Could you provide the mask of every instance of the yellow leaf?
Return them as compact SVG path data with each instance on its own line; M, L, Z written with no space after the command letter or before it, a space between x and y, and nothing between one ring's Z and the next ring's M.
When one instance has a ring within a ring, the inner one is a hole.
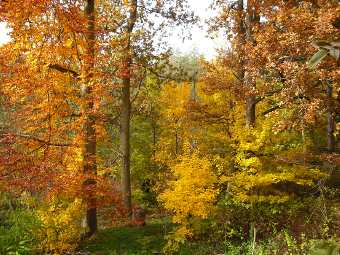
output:
M67 39L64 45L68 48L71 48L73 45L73 40L71 39Z

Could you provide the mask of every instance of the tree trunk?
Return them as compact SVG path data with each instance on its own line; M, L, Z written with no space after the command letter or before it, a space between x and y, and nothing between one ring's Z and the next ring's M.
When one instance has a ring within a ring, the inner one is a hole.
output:
M238 78L241 84L249 91L249 95L246 96L245 109L246 114L245 115L247 127L255 125L255 119L256 99L255 95L252 95L251 92L252 89L255 85L250 78L249 74L246 70L246 65L248 64L246 60L245 47L247 42L252 42L251 29L252 22L251 13L252 8L248 2L247 7L247 15L245 15L245 11L244 0L238 0L238 6L237 4L238 14L237 18L238 26L238 39L237 45L239 53L240 52L238 57L239 59L238 74Z
M97 169L96 160L96 139L95 118L93 111L94 102L92 88L93 73L94 65L95 49L94 12L94 0L87 0L85 10L85 14L87 18L87 30L85 35L87 43L86 48L87 58L84 64L84 85L83 98L84 102L83 107L83 112L85 120L84 127L83 167L84 174L87 175L86 179L83 183L84 195L87 208L86 215L88 230L87 237L92 236L97 230L96 188L96 182L94 178Z
M196 70L194 74L193 74L191 86L191 91L189 101L194 102L198 102L197 83L198 70ZM197 128L195 127L191 127L189 132L190 134L190 144L191 148L190 149L191 153L192 153L197 150L197 140L195 139L195 135Z
M152 116L152 124L153 140L153 158L154 160L156 156L156 152L157 136L157 131L156 122L153 118Z
M120 135L120 148L122 155L122 164L121 181L124 205L126 208L129 218L133 217L132 216L131 187L130 172L130 129L131 107L130 93L131 79L131 68L133 56L132 57L131 40L131 35L137 19L137 0L132 0L129 4L129 14L128 21L126 29L126 46L124 50L124 54L125 54L123 62L124 74L122 81L123 85L121 99L121 112Z
M327 134L327 147L329 152L335 152L336 142L334 134L335 128L335 116L333 100L332 93L333 95L333 89L332 84L328 84L327 89L328 108L327 112L328 112Z
M130 78L123 78L123 84L121 102L121 110L120 133L120 148L122 155L122 164L121 181L123 197L124 206L125 206L129 217L133 216L132 215L131 191L130 170L130 117L131 113L130 90Z
M237 20L238 26L237 42L237 46L239 54L238 59L239 61L237 69L238 77L239 81L243 87L244 84L245 66L245 60L244 62L245 56L245 49L244 49L246 41L246 32L244 18L244 7L243 0L238 0L237 10L238 10Z
M256 99L254 95L251 95L247 97L246 102L246 122L248 127L253 127L255 126L256 116Z
M248 90L249 95L247 96L246 103L246 123L248 127L253 127L255 126L256 118L256 96L252 93L255 93L253 91L256 85L256 80L252 79L250 73L249 75L249 71L245 71L244 78L244 82ZM255 42L254 38L252 34L252 30L255 22L259 22L259 20L258 9L256 5L256 1L248 1L247 6L246 29L246 42L253 44L255 44ZM250 65L249 61L247 61L246 65Z

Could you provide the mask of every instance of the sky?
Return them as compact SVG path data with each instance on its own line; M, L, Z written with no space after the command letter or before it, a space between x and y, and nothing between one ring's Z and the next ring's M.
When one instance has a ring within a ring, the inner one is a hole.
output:
M197 53L202 55L209 60L213 58L216 54L216 49L225 46L225 40L220 36L215 39L211 39L207 37L208 35L207 26L204 21L206 19L214 15L210 9L209 11L209 6L213 0L188 0L189 3L195 14L199 16L201 20L200 25L194 26L191 30L192 35L190 40L188 39L183 41L183 39L180 35L180 30L177 31L175 30L172 35L169 39L169 43L172 48L178 52L183 53L197 52ZM10 40L8 33L9 31L5 23L0 22L0 45Z
M169 43L172 47L180 52L184 53L188 53L196 50L200 54L204 55L209 60L213 58L217 54L216 49L220 48L224 48L226 45L225 39L220 34L217 38L213 39L208 38L208 28L204 21L206 19L212 18L215 14L209 7L213 0L188 0L189 3L195 14L199 16L201 20L200 23L191 30L191 40L186 40L183 42L182 38L174 33L172 37L170 38Z
M0 45L4 43L5 43L10 40L10 38L8 34L6 34L10 31L6 28L6 24L4 22L0 22Z

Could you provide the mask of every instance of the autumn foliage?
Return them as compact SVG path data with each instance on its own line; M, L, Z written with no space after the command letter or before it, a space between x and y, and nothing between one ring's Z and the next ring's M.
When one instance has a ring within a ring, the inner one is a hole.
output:
M0 232L9 231L9 248L0 248L0 253L28 250L32 253L64 254L76 250L83 241L97 233L98 228L148 224L149 217L171 216L173 230L167 237L166 253L176 253L187 240L226 245L230 242L245 242L251 254L255 254L256 244L265 240L278 243L291 237L301 246L275 253L271 250L260 254L307 254L303 239L332 239L338 234L339 176L340 95L339 50L339 3L332 0L306 1L214 1L211 6L216 16L206 21L212 35L221 33L228 47L219 50L215 59L207 60L197 54L186 56L173 55L167 43L170 25L181 25L188 30L198 21L184 0L114 1L2 0L0 4L0 21L5 22L10 29L11 40L0 47L0 214ZM23 216L23 222L16 221L16 215Z

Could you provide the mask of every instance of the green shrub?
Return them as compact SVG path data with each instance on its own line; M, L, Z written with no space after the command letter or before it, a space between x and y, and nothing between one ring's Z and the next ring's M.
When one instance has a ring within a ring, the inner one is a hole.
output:
M327 241L323 240L325 241L320 241L315 243L310 252L310 255L340 255L340 243L339 241L331 240Z
M0 219L1 217L0 226L0 254L13 255L11 254L20 255L33 254L35 253L38 241L37 236L40 227L40 223L34 211L26 207L20 200L11 198L5 194L0 194Z

